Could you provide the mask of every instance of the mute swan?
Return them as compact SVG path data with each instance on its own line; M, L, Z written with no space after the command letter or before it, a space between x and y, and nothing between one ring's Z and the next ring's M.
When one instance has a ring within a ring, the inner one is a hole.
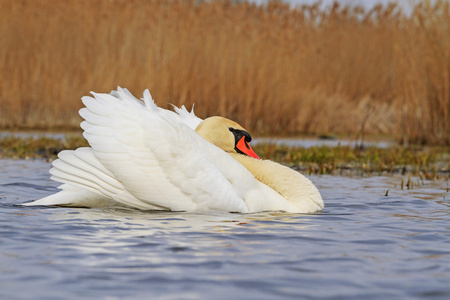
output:
M90 146L60 152L51 169L51 179L63 183L58 193L23 205L54 205L84 207L124 206L147 210L196 211L219 211L247 213L265 211L281 211L303 213L314 212L323 209L324 203L318 190L306 177L289 168L268 160L260 160L248 144L251 140L251 135L237 123L221 117L212 117L202 120L183 106L174 112L157 107L147 89L144 93L142 101L137 99L127 90L120 88L108 94L92 93L93 97L82 97L85 108L80 109L80 115L84 118L81 127Z

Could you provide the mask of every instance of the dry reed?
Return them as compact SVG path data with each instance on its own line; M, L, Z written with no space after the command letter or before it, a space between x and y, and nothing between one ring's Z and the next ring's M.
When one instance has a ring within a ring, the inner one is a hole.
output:
M0 128L77 128L80 120L76 112L81 106L80 98L90 91L107 92L119 85L139 94L146 88L150 89L159 106L168 107L169 103L190 105L196 102L196 113L202 117L219 114L236 120L249 130L260 134L337 133L356 134L361 131L393 135L406 142L450 144L450 99L449 84L450 62L450 13L448 2L439 0L432 5L427 1L417 4L411 16L407 16L394 4L384 7L378 6L369 11L336 5L322 12L318 4L295 9L278 2L270 2L266 7L226 1L201 2L191 1L113 0L26 0L18 1L0 0Z

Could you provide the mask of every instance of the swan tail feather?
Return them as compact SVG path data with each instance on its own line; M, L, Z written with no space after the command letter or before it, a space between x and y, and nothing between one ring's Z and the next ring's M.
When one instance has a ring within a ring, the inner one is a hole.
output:
M58 159L53 162L53 166L50 172L52 174L51 179L64 184L60 187L61 191L53 195L32 202L26 205L55 205L87 207L123 206L134 207L145 210L163 210L167 208L143 202L137 199L128 192L119 181L116 180L110 171L108 171L96 157L90 147L81 147L74 151L70 150L61 151L58 155Z
M101 207L121 206L120 204L107 197L98 194L87 190L83 189L67 184L62 184L64 185L59 186L60 191L56 193L40 199L30 202L22 204L25 206L61 206L80 207L103 208Z

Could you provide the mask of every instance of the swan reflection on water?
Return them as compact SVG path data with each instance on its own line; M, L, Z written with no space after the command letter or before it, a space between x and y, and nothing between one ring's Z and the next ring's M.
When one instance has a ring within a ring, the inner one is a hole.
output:
M197 213L173 212L149 211L144 211L128 208L107 208L103 209L73 208L69 209L63 208L55 208L54 212L47 215L49 220L58 222L66 225L75 224L79 225L83 224L105 229L114 228L114 232L123 231L121 234L132 236L136 234L149 234L165 232L171 233L194 232L219 232L224 233L245 227L249 229L256 229L264 231L264 229L277 230L295 225L296 230L309 229L318 225L309 224L310 220L315 215L307 214L293 214L282 212L266 212L250 214L217 212ZM47 211L51 211L54 208L42 208Z

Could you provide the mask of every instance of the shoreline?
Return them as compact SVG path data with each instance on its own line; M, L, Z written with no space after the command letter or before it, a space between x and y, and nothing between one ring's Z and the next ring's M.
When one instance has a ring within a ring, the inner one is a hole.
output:
M406 147L390 143L378 145L365 144L362 148L354 141L344 144L339 143L339 140L334 140L334 145L321 144L324 140L316 139L317 144L307 143L307 147L300 145L285 145L281 143L286 140L295 141L299 144L305 141L311 142L311 140L299 139L291 139L270 140L278 143L267 143L268 140L255 138L256 143L252 145L254 150L264 159L269 159L290 167L308 175L316 174L372 176L396 174L409 174L426 179L445 178L450 178L450 146L410 146ZM81 147L89 146L81 134L74 133L66 134L60 133L52 137L53 133L41 136L35 136L31 133L25 137L13 134L6 136L0 135L0 159L44 159L51 161L57 158L57 154L63 150L71 150Z

